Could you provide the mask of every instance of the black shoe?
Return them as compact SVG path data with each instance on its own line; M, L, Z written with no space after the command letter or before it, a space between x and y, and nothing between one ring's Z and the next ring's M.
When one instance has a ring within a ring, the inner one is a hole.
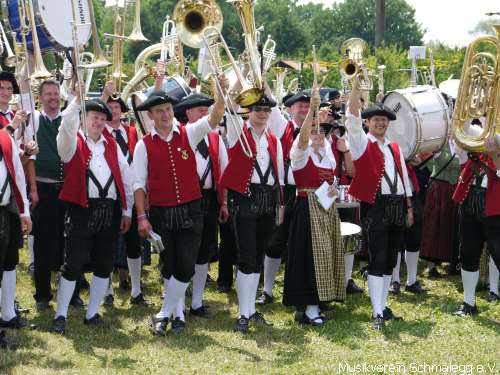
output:
M389 293L394 294L399 294L401 286L399 282L395 281L393 282L392 282L389 289Z
M71 298L70 305L77 308L85 308L86 306L86 305L82 299L81 300L80 296L74 296Z
M57 316L53 321L51 329L52 332L60 334L64 334L65 332L66 322L66 318L63 316Z
M259 325L266 326L273 326L273 323L265 319L262 313L256 311L255 313L250 316L249 321L250 321Z
M131 290L131 285L128 279L119 282L119 288L123 290Z
M233 330L235 331L233 332L238 332L247 333L249 328L249 319L244 316L240 316L240 317L236 319L236 323Z
M454 315L463 317L469 315L476 315L478 314L478 310L476 305L472 306L466 303L466 302L462 302L464 303L458 308L459 309L452 314Z
M20 329L24 328L28 326L28 323L17 315L16 316L8 321L4 321L3 319L0 319L0 328L19 329Z
M399 321L403 320L403 318L399 316L394 315L392 311L389 307L386 307L383 311L383 319L387 321L390 320Z
M185 330L186 324L186 323L178 317L174 319L171 324L171 330L172 332L178 334Z
M105 323L101 316L97 313L90 319L84 318L83 324L84 322L84 325L101 326Z
M49 309L50 305L48 301L37 301L36 304L36 309L38 312L42 312L48 309Z
M427 275L430 278L441 278L444 276L436 269L438 268L434 267L430 269L429 268Z
M376 315L378 316L372 318L373 320L373 329L379 331L383 329L385 325L385 322L383 317L379 315Z
M22 308L18 301L15 300L14 302L14 306L16 315L25 314L29 313L31 311L27 308Z
M500 296L496 294L495 293L490 291L488 297L486 299L488 302L493 303L493 302L500 301Z
M135 297L130 297L130 304L133 305L151 306L153 305L151 301L145 299L142 293L140 293Z
M231 289L231 286L225 285L218 285L217 288L218 292L223 293L230 293Z
M212 316L206 306L202 305L202 306L196 309L193 309L191 306L189 313L191 315L196 316L201 318L210 319L212 318Z
M361 277L366 280L367 280L368 276L368 266L363 266L365 267L360 268L359 273L360 277Z
M10 350L11 351L15 351L17 348L17 346L6 339L6 336L5 331L0 331L0 349Z
M347 283L346 290L347 293L352 294L363 293L364 291L364 289L356 285L356 284L353 279L349 279Z
M154 315L151 317L150 330L155 336L166 336L166 333L169 320L168 318L158 318Z
M104 306L109 307L113 307L114 303L114 296L110 294L109 294L105 296L103 303Z
M323 316L319 316L314 318L310 318L304 313L301 318L300 321L301 324L310 325L314 327L320 327L324 325L325 320Z
M270 295L264 291L260 297L256 300L256 303L259 305L264 305L269 304L274 302L274 299L272 295Z
M406 291L409 292L416 294L422 294L426 292L426 289L423 288L418 281L417 281L410 285L406 285L405 288Z

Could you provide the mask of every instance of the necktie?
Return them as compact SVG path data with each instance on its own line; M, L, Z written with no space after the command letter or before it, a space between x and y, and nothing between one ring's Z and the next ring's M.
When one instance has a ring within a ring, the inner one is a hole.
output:
M209 155L209 151L206 143L204 139L197 145L197 149L203 157L205 159L207 159Z
M295 130L294 128L293 135L293 136L294 141L300 132L300 128L296 128Z
M113 130L115 137L116 141L118 144L124 156L127 157L127 154L128 156L127 160L130 165L131 161L131 155L129 155L127 142L126 142L121 133L120 129L115 129Z

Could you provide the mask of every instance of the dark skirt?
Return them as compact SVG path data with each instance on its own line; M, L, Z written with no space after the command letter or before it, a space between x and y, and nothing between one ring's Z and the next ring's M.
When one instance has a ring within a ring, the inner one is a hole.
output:
M452 198L455 186L443 181L435 180L429 186L424 207L423 220L425 224L423 227L420 257L430 261L442 261L447 262L451 261L453 249L453 239L456 234L456 225L457 207Z
M284 282L283 303L286 306L294 306L298 308L302 308L307 305L318 305L320 301L319 298L316 284L314 262L312 249L311 230L310 222L308 198L298 197L293 210L290 223L290 228L288 240L288 253L286 261Z

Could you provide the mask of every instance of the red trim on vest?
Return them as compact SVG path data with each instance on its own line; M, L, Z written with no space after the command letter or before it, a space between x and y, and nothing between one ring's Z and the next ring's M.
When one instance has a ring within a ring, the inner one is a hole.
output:
M138 141L138 136L137 131L135 127L135 125L132 121L132 123L123 125L127 133L129 152L133 160L133 157L136 145Z
M493 216L500 215L500 180L496 173L496 168L491 159L482 154L480 157L481 161L488 166L487 174L488 178L487 188L485 198L485 216ZM459 204L463 204L470 190L475 176L474 169L474 160L469 159L463 167L456 186L452 199Z
M356 173L351 183L349 190L349 194L361 201L373 204L376 198L376 195L380 188L385 168L385 162L384 155L376 141L368 140L367 147L362 156L354 162ZM401 179L403 175L402 170L400 147L395 143L391 142L389 145L394 153L395 165Z
M11 120L8 119L5 115L6 114L0 113L0 129L2 129L7 126L11 123ZM13 111L13 115L15 115L16 111Z
M285 128L285 130L280 140L282 146L283 158L285 162L291 161L290 160L290 153L294 140L294 136L293 138L295 128L293 123L290 119L287 124Z
M92 155L90 150L82 135L77 133L77 145L75 153L70 161L64 164L64 183L59 196L60 199L83 207L88 207L88 198L87 194L88 186L87 171ZM113 177L116 189L120 197L121 205L123 209L127 209L126 196L118 160L117 149L118 145L112 136L107 136L104 145L105 147L104 156Z
M150 206L175 206L187 203L202 198L196 164L196 158L194 152L191 148L185 127L179 126L179 133L173 131L172 138L168 143L157 136L146 135L143 139L146 148L148 164L148 168L147 187Z
M224 200L223 191L220 186L221 172L220 153L219 144L220 146L219 135L217 132L208 132L208 138L209 142L208 143L209 156L211 161L211 167L212 177L215 184L215 188L217 193L217 197L220 204L222 204Z
M338 177L339 176L339 172L338 168L341 166L340 160L342 160L342 165L345 167L345 160L344 153L340 152L337 148L337 140L338 140L337 136L332 136L332 140L331 145L332 152L335 158L336 163L336 167L334 173L334 175ZM347 174L347 172L345 168L342 168L342 170L340 174L340 180L339 184L342 185L349 185L350 183L350 178Z
M319 167L315 165L311 157L309 157L308 161L305 167L299 170L294 170L293 173L296 184L297 189L318 189L325 180L331 185L334 181L334 172L332 169L324 168ZM307 192L298 192L297 195L300 196L307 196Z
M13 155L12 150L13 146L11 136L4 131L0 131L0 145L8 174L10 177L12 182L11 186L13 186L14 194L17 205L21 214L25 212L26 208L18 185L16 179L16 175L14 166L13 161Z
M413 187L413 191L416 193L418 193L420 192L420 188L419 183L415 170L410 162L406 162L406 164L408 175Z

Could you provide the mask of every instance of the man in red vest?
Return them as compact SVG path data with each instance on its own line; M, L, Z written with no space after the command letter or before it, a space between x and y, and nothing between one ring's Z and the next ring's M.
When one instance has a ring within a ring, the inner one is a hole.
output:
M29 204L26 194L26 185L23 167L19 155L19 151L12 137L6 132L0 130L0 276L2 288L1 306L2 322L0 329L0 348L15 350L16 347L7 340L3 328L18 328L19 319L14 309L15 281L15 264L17 264L16 255L21 241L22 244L22 232L28 234L31 230L31 223L29 209ZM0 80L0 87L6 87L1 85L5 82Z
M207 278L210 258L217 254L218 240L217 222L219 218L223 223L228 220L227 197L220 187L220 177L227 165L227 152L223 142L217 131L211 131L197 146L195 152L196 162L202 195L203 231L198 257L195 266L195 271L192 281L193 285L191 302L190 315L206 318L210 318L210 314L203 302L203 293ZM178 117L184 116L187 121L186 126L193 124L209 113L209 108L215 101L204 94L195 93L186 97L173 108ZM178 307L175 317L179 317L183 320L184 303L183 299Z
M269 246L269 242L276 229L276 224L281 224L282 206L282 191L284 170L283 165L283 153L281 144L276 136L267 129L272 108L276 106L276 102L265 94L260 101L249 107L248 121L243 124L241 129L237 129L228 123L227 128L227 136L229 152L229 163L222 177L221 183L223 187L228 189L228 195L231 218L236 240L238 269L236 281L239 306L239 313L234 330L244 333L248 331L249 321L262 325L271 325L255 308L255 301L260 275L262 271L264 253ZM249 149L241 147L248 142Z
M131 288L130 304L148 306L152 303L145 299L141 289L142 248L140 238L137 229L137 216L134 208L132 211L132 218L131 229L123 235L123 241L119 241L118 244L121 248L117 249L115 265L118 270L120 281L120 285L128 285L128 280L127 267L130 274ZM132 163L134 150L138 141L138 137L136 129L133 125L128 124L122 117L130 110L116 91L114 83L111 81L106 84L101 99L109 106L112 116L111 121L107 122L105 128L104 135L113 137L117 143L122 153L130 165ZM112 274L110 277L110 285L106 294L105 301L105 306L112 306L114 301L112 282Z
M454 314L459 316L476 315L478 311L475 301L475 291L479 277L479 266L480 258L485 243L487 243L490 254L498 269L500 265L500 157L499 137L485 140L485 146L486 152L479 154L469 154L455 145L455 151L462 166L462 171L452 199L459 205L460 231L460 250L461 272L464 294L464 302ZM483 131L481 127L476 125L472 125L465 131L472 135L479 136Z
M345 123L348 133L348 140L356 171L349 190L350 194L361 201L361 216L368 240L369 261L368 270L368 285L373 311L373 328L380 331L383 327L385 320L398 319L387 305L387 300L393 269L396 263L397 253L403 246L405 224L409 225L413 224L413 210L411 204L412 193L405 162L400 147L385 137L390 121L396 118L394 112L382 104L376 104L368 108L360 115L360 91L355 84L349 99ZM363 131L362 117L368 127L368 135Z
M137 110L146 111L154 122L154 126L150 133L138 142L134 155L133 167L136 181L134 185L139 234L143 237L152 236L151 231L160 235L165 249L160 254L162 266L161 272L164 279L165 296L160 312L152 317L150 328L154 335L162 336L166 334L169 321L175 313L179 303L184 297L189 281L193 276L203 231L203 217L201 209L201 194L195 154L196 147L207 134L218 125L224 114L224 102L222 96L218 96L210 114L187 126L181 126L174 120L173 105L178 101L162 91L153 91L142 105L138 106ZM185 323L179 316L172 320L172 331L177 333L184 329ZM227 87L227 80L220 76L221 87ZM149 212L146 214L146 193L149 201Z
M52 328L55 333L65 334L68 307L75 285L75 281L89 259L93 269L93 276L90 288L89 302L84 321L85 325L95 326L102 325L103 321L98 312L108 286L110 274L112 270L119 232L126 233L131 223L131 207L133 203L132 188L132 177L129 165L114 138L104 136L105 121L111 121L111 113L106 103L99 99L85 101L86 121L82 124L86 131L79 130L80 102L78 96L62 113L62 123L57 136L57 147L59 155L64 164L64 184L59 196L67 205L66 252L57 294L57 308Z

